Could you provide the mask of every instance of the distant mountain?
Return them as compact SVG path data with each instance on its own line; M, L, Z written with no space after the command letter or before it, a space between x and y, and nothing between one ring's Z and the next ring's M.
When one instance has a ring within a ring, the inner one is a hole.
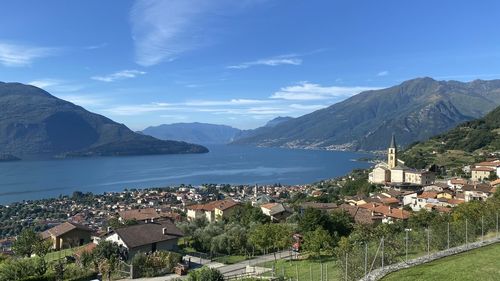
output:
M245 130L241 130L234 138L234 143L238 143L238 140L243 139L251 138L251 137L259 135L266 132L269 128L272 128L277 126L283 123L295 119L291 117L283 117L279 116L267 122L264 126L256 128L256 129Z
M143 134L152 136L159 139L168 140L174 140L181 141L204 144L225 144L231 142L240 131L239 129L224 125L218 125L202 123L175 123L149 127L141 132Z
M208 151L205 147L176 141L162 141L155 138L134 133L123 124L119 124L103 116L92 113L81 107L55 97L43 90L33 86L16 83L0 83L0 154L23 158L38 156L53 157L127 155L154 154L187 153L202 153Z
M238 139L233 143L263 146L274 146L294 148L312 148L342 150L374 150L385 149L387 145L387 140L392 133L396 134L399 142L403 147L415 141L424 140L430 137L448 130L465 121L480 118L500 104L500 80L485 81L479 80L466 83L455 81L439 81L429 78L417 78L386 89L366 91L331 106L285 122L271 128L263 128L256 134Z
M500 151L500 107L498 107L482 118L464 123L443 134L434 137L424 142L418 142L414 144L403 153L402 157L405 162L415 167L425 167L432 164L449 167L461 167L479 161L478 157L482 157L488 153Z

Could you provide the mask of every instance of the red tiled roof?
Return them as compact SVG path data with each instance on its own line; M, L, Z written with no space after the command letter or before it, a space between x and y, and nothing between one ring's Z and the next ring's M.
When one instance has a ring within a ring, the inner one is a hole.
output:
M212 211L216 209L219 209L223 211L239 205L239 203L231 199L227 199L225 200L221 200L210 202L206 204L201 204L188 206L187 209L193 210Z
M368 209L374 212L382 214L387 217L390 217L398 219L408 219L411 213L407 211L402 209L393 208L375 203L368 203L366 204L361 205L358 207Z

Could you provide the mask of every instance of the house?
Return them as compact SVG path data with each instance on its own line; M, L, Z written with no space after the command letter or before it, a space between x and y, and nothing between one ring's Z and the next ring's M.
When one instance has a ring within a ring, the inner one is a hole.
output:
M360 206L355 206L347 204L343 204L338 207L348 213L354 220L356 224L371 225L377 225L382 222L383 218L383 216L368 209L359 207Z
M116 243L121 247L125 249L125 255L128 259L132 259L134 255L140 252L145 253L154 252L160 250L169 251L173 251L177 250L178 240L184 235L180 229L175 226L170 220L166 220L150 223L143 223L116 229L106 234L102 239Z
M192 205L187 207L187 216L189 220L193 220L198 218L205 217L209 222L218 221L223 218L227 217L233 213L237 208L241 207L241 204L231 199L224 200L220 200L211 202L205 204Z
M484 201L488 199L496 191L496 187L492 187L491 185L487 184L475 184L473 185L467 185L462 188L463 194L464 194L465 202L476 201L474 200Z
M287 218L291 213L282 203L267 203L269 204L264 204L260 206L261 210L265 215L270 217L272 222L276 222L281 221Z
M468 182L466 179L458 178L455 178L448 180L447 184L449 188L453 190L457 190L461 189L464 185L468 184Z
M49 229L41 233L42 238L48 240L50 239L53 243L52 249L57 250L68 248L71 248L84 245L91 242L92 230L86 226L72 222L65 222Z
M118 213L120 221L128 221L132 220L139 221L156 221L167 218L171 219L175 221L180 220L180 215L175 213L170 212L166 212L153 208L147 208L143 209L135 209L122 211Z
M480 181L489 179L492 175L496 174L496 169L492 167L480 166L479 167L475 167L471 169L471 179L474 181L478 182Z
M495 170L494 172L497 176L500 175L500 160L495 160L482 162L475 164L475 167L487 167L492 168Z
M361 205L358 207L369 210L373 212L373 215L378 215L382 216L382 223L393 223L394 221L403 220L407 220L411 213L405 210L391 207L376 203L366 203L368 204Z

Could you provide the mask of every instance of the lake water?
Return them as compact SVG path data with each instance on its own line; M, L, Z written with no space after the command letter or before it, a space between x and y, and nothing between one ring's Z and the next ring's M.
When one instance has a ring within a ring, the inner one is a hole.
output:
M263 148L219 145L221 146L208 146L211 152L204 154L140 156L128 157L112 157L8 162L0 163L0 204L31 199L54 197L63 194L70 194L76 190L87 192L101 193L109 191L118 191L128 188L136 188L157 187L181 184L199 185L205 183L252 184L305 184L346 174L356 168L366 168L370 164L353 160L367 155L361 153L302 150L295 150L275 148Z

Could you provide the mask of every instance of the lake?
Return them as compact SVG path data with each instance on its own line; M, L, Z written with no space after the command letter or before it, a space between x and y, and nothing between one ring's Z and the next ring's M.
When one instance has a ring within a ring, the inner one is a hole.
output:
M101 193L111 191L120 191L126 188L142 188L186 184L198 185L206 183L251 184L304 184L343 175L356 168L367 168L371 164L354 160L368 155L354 152L299 150L239 146L211 145L207 154L137 156L129 157L111 157L9 162L0 163L0 205L18 201L54 197L63 194L69 194L77 190L85 192Z

